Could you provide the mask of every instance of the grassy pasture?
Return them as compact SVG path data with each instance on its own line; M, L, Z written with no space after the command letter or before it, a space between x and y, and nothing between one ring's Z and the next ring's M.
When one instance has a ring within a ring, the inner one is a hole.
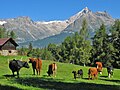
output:
M20 71L20 78L10 76L13 75L8 66L8 59L11 60L14 58L19 59L22 57L23 60L28 60L28 57L24 56L25 57L22 56L0 56L0 90L35 90L113 90L120 90L120 69L114 69L114 77L109 79L107 76L107 72L106 68L103 68L103 73L102 75L98 75L98 79L96 80L88 80L88 68L90 67L85 67L77 65L56 62L58 67L57 73L57 77L48 77L46 71L47 73L48 66L49 64L53 62L54 61L44 60L43 59L43 64L41 74L40 76L34 75L32 75L32 67L29 63L30 67L29 69L23 68ZM78 78L75 80L74 80L72 72L74 70L78 71L77 70L81 68L82 68L84 73L83 79Z

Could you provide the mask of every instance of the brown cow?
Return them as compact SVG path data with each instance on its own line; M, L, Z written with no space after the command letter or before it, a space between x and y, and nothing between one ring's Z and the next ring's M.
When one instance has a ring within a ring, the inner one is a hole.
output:
M95 79L97 79L98 72L97 68L89 68L88 72L88 76L89 80L90 78Z
M49 65L47 73L48 73L48 76L53 75L55 78L56 76L57 67L56 63L53 63Z
M35 75L35 71L36 69L37 75L40 75L40 73L42 66L42 60L38 58L29 58L30 62L29 60L29 63L32 63L33 73L33 75Z
M98 73L99 71L101 75L102 73L102 63L100 62L96 62L97 67L96 68L98 69Z

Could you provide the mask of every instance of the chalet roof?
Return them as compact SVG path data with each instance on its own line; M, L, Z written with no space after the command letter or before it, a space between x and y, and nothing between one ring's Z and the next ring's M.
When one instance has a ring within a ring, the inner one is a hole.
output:
M11 38L1 38L0 41L0 46L2 46L7 42L10 40L12 44L13 43L16 47L17 46L19 45Z

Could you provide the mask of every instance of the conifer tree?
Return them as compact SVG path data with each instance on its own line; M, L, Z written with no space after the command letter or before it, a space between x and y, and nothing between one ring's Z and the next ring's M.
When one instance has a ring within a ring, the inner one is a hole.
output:
M6 32L5 28L0 28L0 38L5 38L6 34L5 36Z
M14 31L11 31L10 33L10 37L14 39L16 38L16 35Z

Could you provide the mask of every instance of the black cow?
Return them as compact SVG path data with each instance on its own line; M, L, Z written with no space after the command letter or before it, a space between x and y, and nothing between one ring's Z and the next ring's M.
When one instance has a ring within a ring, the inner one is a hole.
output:
M113 66L108 66L107 68L108 76L109 78L113 76Z
M80 71L79 69L77 73L79 78L83 78L83 70L81 68Z
M22 67L29 68L29 66L27 62L13 59L13 61L12 59L9 63L9 67L11 70L13 74L14 77L14 72L17 72L17 76L19 77L19 72Z
M78 78L77 77L77 72L76 71L72 71L72 72L74 75L74 79Z

